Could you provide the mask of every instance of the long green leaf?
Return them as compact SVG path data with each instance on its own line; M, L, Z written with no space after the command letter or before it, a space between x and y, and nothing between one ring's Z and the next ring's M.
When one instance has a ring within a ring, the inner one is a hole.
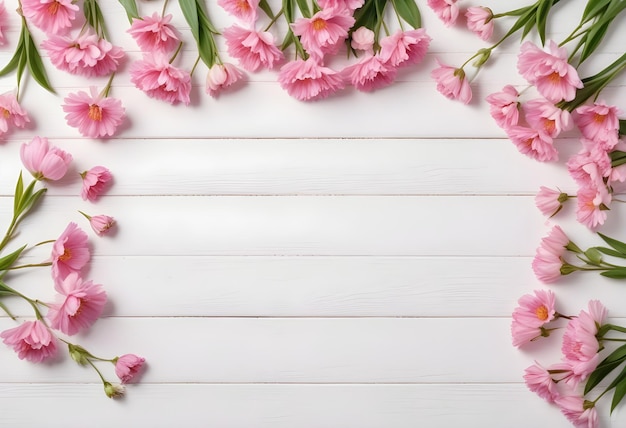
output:
M269 20L274 20L275 16L267 0L260 0L259 5L258 5L260 9L264 11L266 15L271 19Z
M606 362L606 360L599 364L593 372L589 376L585 384L584 390L584 394L588 393L596 386L608 375L617 367L622 364L626 360L626 356L621 358L613 361Z
M546 26L548 14L553 4L552 0L544 0L538 4L535 20L538 34L539 34L542 45L545 45L545 36Z
M179 5L186 21L189 25L193 36L197 41L199 38L199 21L198 17L197 12L196 0L179 0Z
M26 245L25 245L8 255L1 258L0 259L0 271L3 271L9 269L20 256L23 251L26 247Z
M124 8L128 17L130 23L132 24L133 18L140 18L140 17L135 0L118 0L119 2Z
M621 258L625 258L626 260L626 255L612 249L605 247L593 247L604 254L611 256Z
M581 24L583 24L594 18L597 15L603 12L603 10L607 8L609 4L612 0L589 0L582 15L581 20Z
M50 83L40 55L34 42L28 31L25 32L25 47L27 60L26 62L30 73L38 84L45 89L54 94L55 92Z
M14 217L18 217L18 208L19 208L23 193L23 183L22 172L20 172L18 178L15 189L14 198L14 210L13 208Z
M603 233L598 232L597 234L610 246L617 251L621 253L626 255L626 244L620 241L607 236L602 234Z
M610 410L611 415L613 411L622 400L626 394L626 369L625 367L620 375L620 382L617 383L615 387L616 388L613 397Z
M600 275L610 278L615 279L626 279L626 268L622 268L618 269L614 269L601 272Z
M399 15L404 20L415 29L420 28L421 26L421 15L417 5L414 0L392 0L395 8Z
M310 9L308 5L308 1L306 0L296 0L296 2L300 11L305 18L310 18L312 15Z
M18 44L15 51L13 56L9 62L0 71L0 77L8 74L16 69L25 56L24 39L24 34L27 30L26 25L24 20L23 24L18 41Z

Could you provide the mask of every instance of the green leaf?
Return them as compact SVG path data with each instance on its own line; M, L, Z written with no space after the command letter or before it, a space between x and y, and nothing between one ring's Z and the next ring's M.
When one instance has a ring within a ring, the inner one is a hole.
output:
M610 411L611 415L613 411L621 401L626 394L626 375L621 380L616 386L615 393L614 393L611 405ZM620 375L626 374L626 367Z
M215 64L217 49L212 35L219 33L211 23L202 5L201 0L180 0L179 4L186 20L190 27L197 45L199 55L205 64L210 68Z
M584 390L585 395L591 391L596 386L614 369L624 362L626 359L626 345L622 345L603 360L589 376L586 382Z
M310 18L312 15L310 10L308 4L307 0L296 0L296 2L300 11L305 18Z
M28 198L23 201L23 206L21 214L22 215L26 214L38 201L43 195L47 190L46 188L42 188L36 192Z
M179 5L187 23L189 23L192 34L197 41L199 38L199 21L198 17L197 12L196 0L179 0Z
M532 30L535 26L536 22L534 19L529 19L526 23L522 32L521 39L523 40Z
M604 254L611 256L621 258L625 258L626 260L626 255L623 254L612 249L605 247L593 247Z
M597 234L610 246L622 254L626 254L626 244L618 240L614 239L602 234L602 233L598 232Z
M41 57L33 40L28 31L25 32L26 36L25 37L27 65L30 73L38 84L45 89L52 93L56 93L49 82Z
M619 136L621 136L626 135L626 119L620 119L619 122Z
M27 31L25 21L23 21L23 24L16 49L12 58L11 59L0 72L0 77L8 74L16 69L25 56L24 41L24 32Z
M22 246L22 247L10 254L1 258L0 259L0 271L3 271L9 269L15 262L20 256L23 251L26 247L26 245Z
M274 20L275 16L267 0L260 0L259 5L258 5L260 9L264 11L264 13L271 19L269 20Z
M294 0L283 0L282 3L283 10L285 18L287 19L288 23L293 23L295 20L295 4Z
M615 279L626 279L626 268L621 268L617 269L613 269L601 272L600 275L610 278Z
M394 6L400 17L404 20L415 29L420 28L421 26L421 15L417 5L414 0L392 0Z
M16 218L18 214L18 207L20 206L20 202L22 198L23 192L23 183L22 172L20 172L18 178L15 189L14 198L14 215Z
M127 14L130 23L132 24L133 18L140 18L140 17L135 0L118 0L119 2L124 8Z
M552 0L543 0L538 5L536 14L535 19L538 34L539 34L542 45L545 45L545 37L546 25L548 14L553 4Z
M585 23L604 11L608 6L608 4L613 0L588 0L588 2L582 16L581 20L581 24Z

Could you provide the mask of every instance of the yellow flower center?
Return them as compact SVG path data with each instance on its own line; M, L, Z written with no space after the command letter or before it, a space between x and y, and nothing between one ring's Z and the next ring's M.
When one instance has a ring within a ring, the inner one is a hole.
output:
M88 116L90 120L97 121L101 121L102 119L102 111L101 107L95 104L93 104L89 106Z
M60 7L60 5L58 1L53 1L55 2L50 3L48 7L48 13L51 15L55 15L58 11Z
M603 124L608 116L596 113L595 113L593 117L594 122L598 123L599 124Z
M237 3L237 7L240 11L245 12L247 12L251 10L251 8L249 4L246 0L239 0Z
M548 308L544 305L540 305L542 306L537 307L535 311L535 313L538 319L542 321L546 321L548 318Z
M319 19L315 19L312 23L312 26L315 31L319 31L323 30L327 28L327 24L326 21L323 20L318 18Z
M560 83L562 79L561 75L557 72L553 72L548 78L550 82L554 84L558 84Z
M555 120L546 119L544 122L544 128L547 133L550 134L554 133L554 132L556 128Z
M71 259L72 255L70 250L67 248L65 248L63 254L59 256L59 260L64 262L70 259Z
M0 108L0 115L1 115L6 119L8 119L10 116L10 112L8 110L1 107Z

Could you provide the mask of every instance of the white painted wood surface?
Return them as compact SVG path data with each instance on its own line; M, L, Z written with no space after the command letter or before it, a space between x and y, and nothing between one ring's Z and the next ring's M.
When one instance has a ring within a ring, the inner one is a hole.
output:
M74 173L101 163L114 172L115 185L96 205L80 200L77 174L50 188L43 204L25 223L20 239L30 243L57 237L70 219L88 227L75 210L114 215L120 225L113 237L95 238L89 278L105 286L111 302L104 317L79 341L95 353L105 355L133 352L147 357L148 367L139 384L131 386L123 401L107 400L93 371L76 366L67 356L42 366L18 360L10 348L0 349L0 427L252 427L301 428L483 427L570 426L558 412L526 389L520 376L534 358L556 358L555 350L536 346L520 352L509 344L510 315L518 297L540 286L529 267L535 248L548 227L532 201L540 184L574 190L562 164L542 165L521 156L491 119L483 97L509 83L524 84L514 70L518 42L507 42L475 80L473 105L465 106L439 96L429 75L438 56L456 66L485 44L462 28L446 29L421 0L424 25L434 42L426 61L413 71L403 73L395 86L367 95L348 90L336 98L314 103L298 103L279 88L273 72L250 74L246 86L213 100L203 93L204 67L196 70L191 107L172 106L150 99L133 87L124 71L116 79L111 94L122 99L129 121L116 138L105 141L87 140L65 124L60 104L65 94L104 81L76 78L47 67L57 95L48 94L27 80L23 100L33 119L31 128L10 134L0 148L0 220L8 222L15 178L20 168L19 145L38 134L74 155ZM615 320L625 322L624 292L615 281L580 275L554 287L567 312L577 312L591 297L604 300ZM130 59L140 57L127 33L126 17L117 1L101 1L115 43L129 49ZM43 299L54 295L47 271L15 272L11 283ZM623 52L624 28L610 35L592 66L606 64ZM583 2L574 0L555 7L560 24L576 20ZM569 217L558 221L583 245L595 238ZM603 231L626 239L620 227L624 208L616 207ZM601 404L603 426L623 426L626 420L620 408L611 417ZM210 1L211 16L220 28L232 21ZM577 141L567 135L557 143L564 154L576 152ZM503 2L483 1L498 11L526 4L523 0ZM624 97L624 79L606 97L609 102ZM182 55L182 65L190 67L195 58L190 42ZM188 41L190 35L175 4L169 6ZM142 13L158 9L162 2L139 2ZM0 79L0 91L13 90L14 76ZM30 316L29 308L10 301L21 318ZM34 262L46 255L44 248L27 255ZM0 317L0 330L15 325L8 317ZM555 24L554 38L563 38L566 30ZM19 31L15 25L7 35L14 42ZM5 47L0 57L4 64L12 53Z

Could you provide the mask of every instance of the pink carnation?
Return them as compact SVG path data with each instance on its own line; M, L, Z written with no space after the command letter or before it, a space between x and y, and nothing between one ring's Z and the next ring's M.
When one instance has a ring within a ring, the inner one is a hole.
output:
M151 98L165 101L171 104L176 104L180 102L186 105L190 104L191 81L191 77L189 73L172 65L164 54L156 53L151 54L144 54L143 59L135 62L131 65L130 70L131 82Z
M257 18L259 0L218 0L217 4L223 8L227 12L231 15L249 24L253 24Z
M569 111L558 108L553 103L541 98L531 100L523 104L523 109L525 114L525 118L529 125L534 129L542 132L555 139L561 132L571 129L572 125Z
M343 79L340 74L329 68L322 66L312 57L306 60L299 59L294 61L289 62L282 67L279 73L278 80L282 88L286 90L293 97L301 101L316 100L325 98L339 90L344 88L344 84Z
M283 53L274 45L274 38L271 33L266 31L262 32L250 29L246 29L234 25L223 30L223 35L226 40L227 49L230 56L239 60L241 66L247 70L253 72L263 67L270 69L279 61L283 59Z
M140 372L145 362L145 359L136 355L132 354L125 354L115 359L115 370L116 374L123 384L128 383L135 379Z
M103 93L98 93L96 87L91 86L89 95L83 91L75 93L70 93L64 100L63 111L67 114L65 118L69 126L77 128L84 137L95 138L115 135L118 126L123 122L125 116L125 112L120 100L113 98L105 97Z
M494 29L493 13L492 10L486 7L469 7L465 13L468 29L478 35L483 40L487 40L492 36Z
M364 0L317 0L317 3L321 9L345 9L351 14L357 9L361 8L364 4Z
M235 65L228 63L219 64L215 63L208 71L206 81L206 93L215 98L217 97L220 92L243 78L244 74Z
M486 99L490 106L490 114L501 128L506 129L512 126L518 125L519 119L519 108L520 104L518 100L519 94L517 90L511 85L506 85L501 92L497 92L489 95Z
M457 0L428 0L427 3L429 7L433 10L441 21L447 26L451 26L455 24L459 14L459 8L457 4Z
M10 125L23 129L30 120L28 114L21 106L13 93L6 93L1 95L0 96L0 134L5 134L8 130Z
M25 321L20 326L0 332L0 337L6 345L11 346L17 352L20 359L25 359L32 362L39 363L53 356L56 351L56 340L44 323L39 320L33 321Z
M535 274L539 280L545 283L551 283L559 279L562 274L561 270L564 263L563 257L567 251L566 247L570 244L570 240L559 226L554 226L546 237L542 238L540 246L537 248L535 256L532 262L532 267Z
M47 138L43 137L34 137L30 143L21 145L20 150L20 155L22 162L27 170L38 180L50 180L54 181L59 180L65 176L72 160L72 156L64 151L54 146L50 146Z
M576 109L575 122L581 133L587 139L595 141L602 145L606 150L610 150L614 148L618 141L619 121L618 115L621 113L617 106L609 106L605 103L601 101L590 105L585 105L581 106Z
M80 174L82 178L82 185L81 196L83 200L95 201L106 189L112 179L112 175L108 169L102 166L96 166Z
M298 18L291 26L294 34L300 37L300 41L304 49L312 56L319 60L323 58L324 54L335 54L348 35L348 31L356 20L344 9L322 9L310 18Z
M542 162L558 160L558 152L553 144L553 139L543 131L517 125L518 126L512 126L506 129L507 135L521 153Z
M392 35L384 38L380 42L381 49L379 54L382 62L387 63L395 67L402 65L416 64L422 61L425 56L429 46L431 39L426 33L424 28L406 31L398 31Z
M437 60L439 67L435 69L431 72L431 77L435 79L437 83L437 90L449 99L459 100L465 104L469 104L472 98L472 92L468 81L462 68L456 68L443 64Z
M73 0L21 0L21 7L24 17L30 21L36 26L48 34L53 34L57 35L66 32L72 25L79 7Z
M172 18L171 14L163 16L156 12L151 16L147 16L140 18L133 18L132 25L127 31L133 38L141 50L145 52L155 52L169 53L177 46L180 40L180 35L174 26L170 24Z
M53 244L51 256L52 262L52 275L55 280L60 281L65 279L71 272L79 272L88 262L90 258L90 253L88 245L88 235L78 227L75 223L71 222Z
M394 82L397 74L397 68L390 64L386 64L378 55L367 55L362 58L355 64L349 66L342 70L342 74L346 81L350 82L355 88L361 91L368 92L387 86Z
M64 279L55 282L55 289L59 294L58 298L59 302L49 305L49 309L47 317L50 321L50 326L68 335L74 335L80 331L88 328L100 317L107 300L106 294L101 285L95 284L91 281L83 281L76 272L72 272Z

